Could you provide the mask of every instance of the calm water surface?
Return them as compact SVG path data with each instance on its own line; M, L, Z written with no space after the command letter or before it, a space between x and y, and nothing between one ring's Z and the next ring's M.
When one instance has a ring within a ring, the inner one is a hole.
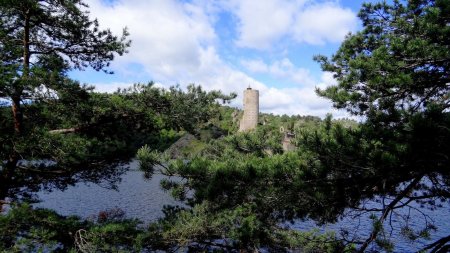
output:
M34 206L52 209L63 215L76 215L85 218L95 215L106 209L119 208L123 210L128 218L136 218L147 224L163 216L162 209L164 205L181 205L176 201L172 199L168 193L162 190L159 183L164 176L155 174L151 180L145 179L142 172L137 169L137 161L129 163L129 170L121 176L121 180L117 185L117 191L91 183L79 183L63 191L39 192L38 195L42 201ZM395 252L414 252L421 248L425 241L421 241L413 243L400 236L400 215L409 214L412 218L409 222L410 226L416 228L423 227L423 214L428 215L433 219L439 230L432 234L433 241L450 233L450 206L445 204L445 207L432 211L418 207L420 211L412 211L408 213L401 213L393 216L389 224L385 224L385 233L392 234L391 240L396 244ZM321 231L332 230L339 231L342 227L349 231L349 237L358 236L365 239L370 234L372 221L365 215L361 219L347 216L337 223L319 227ZM318 227L313 221L300 221L292 224L285 225L300 230L308 230Z
M117 185L117 190L91 183L79 183L63 191L56 190L51 192L42 191L37 194L42 201L34 206L52 209L63 215L76 215L85 218L95 215L104 210L118 208L123 210L128 218L136 218L147 223L155 220L163 216L162 209L164 205L180 205L180 203L171 198L169 193L162 190L159 183L164 176L156 174L149 180L144 178L143 173L137 169L138 165L136 161L129 163L129 170L122 175L121 180Z

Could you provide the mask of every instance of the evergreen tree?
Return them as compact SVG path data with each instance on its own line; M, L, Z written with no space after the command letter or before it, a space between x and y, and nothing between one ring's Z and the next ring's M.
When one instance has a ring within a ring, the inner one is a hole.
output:
M373 183L368 185L383 195L393 197L391 201L381 210L376 223L382 224L395 209L407 206L411 203L429 204L432 209L439 205L434 200L448 202L450 195L449 173L450 135L450 101L449 97L450 93L450 2L445 0L416 0L404 2L394 1L392 5L385 2L376 4L364 4L359 14L364 26L363 30L346 38L337 52L330 60L322 56L315 58L321 63L324 70L332 72L339 83L323 90L318 90L318 94L332 100L337 108L344 108L353 114L363 116L365 120L362 129L360 140L373 146L366 154L369 159L361 164L353 157L347 161L350 166L359 166L373 174ZM443 252L449 250L450 235L427 248ZM380 229L374 228L371 235L362 245L359 251L364 251L369 244L377 239Z
M37 123L29 120L26 127L23 118L31 118L31 115L24 115L24 105L32 103L43 94L56 90L74 88L73 82L67 79L66 72L72 69L82 69L89 66L97 70L107 71L108 64L113 59L115 54L124 54L131 41L126 40L127 33L126 29L120 38L114 35L108 30L100 30L97 20L91 20L87 11L83 10L87 5L78 0L65 1L55 0L48 1L34 0L15 1L11 0L1 0L0 5L0 99L9 101L11 105L12 115L6 117L11 120L2 127L2 161L0 178L3 182L0 191L1 196L4 192L8 182L13 176L18 165L19 159L26 159L26 153L37 148L32 144L42 144L41 134ZM80 90L75 83L75 90ZM14 123L8 126L9 122Z
M21 134L23 117L21 106L22 101L30 96L38 86L43 85L51 88L61 82L65 72L69 69L82 69L89 66L97 70L106 70L115 53L122 55L130 44L126 39L127 33L125 29L121 38L116 37L108 30L100 30L97 20L90 20L88 12L81 10L88 6L79 0L63 1L56 0L52 1L28 0L23 1L3 0L0 3L0 31L1 63L2 73L0 94L11 99L14 119L14 129L17 134Z

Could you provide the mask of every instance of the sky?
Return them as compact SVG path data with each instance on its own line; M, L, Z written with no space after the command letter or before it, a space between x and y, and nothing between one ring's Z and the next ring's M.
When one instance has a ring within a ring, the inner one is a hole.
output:
M220 90L226 93L234 92L239 95L231 104L242 109L242 92L249 86L260 91L260 111L266 113L297 115L312 115L322 117L331 112L336 118L347 117L346 112L333 109L330 101L315 95L315 87L323 88L335 83L331 73L322 72L318 63L312 60L314 55L330 56L338 49L346 34L357 31L362 28L357 15L363 1L355 0L205 0L86 0L92 18L97 18L102 28L107 28L119 35L124 27L128 28L132 42L127 54L115 58L110 68L115 73L111 75L89 69L82 71L71 71L69 76L81 82L94 85L99 92L111 92L120 87L127 87L135 83L145 83L152 81L163 87L178 85L183 88L192 83L200 85L207 90Z

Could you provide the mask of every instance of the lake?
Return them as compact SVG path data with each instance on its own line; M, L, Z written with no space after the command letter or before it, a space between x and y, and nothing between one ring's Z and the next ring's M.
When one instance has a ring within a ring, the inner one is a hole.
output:
M142 221L147 223L155 220L163 215L162 209L164 205L175 205L180 203L171 198L169 193L162 190L159 183L164 176L156 174L149 180L144 178L143 173L137 169L138 165L135 160L129 164L129 170L123 174L120 181L117 185L117 190L110 189L109 187L91 183L79 183L73 186L68 187L65 191L55 190L51 192L42 191L37 194L42 201L34 206L52 209L63 215L76 215L85 218L97 214L101 211L114 208L119 208L123 210L128 218L137 218Z
M137 161L129 163L129 169L122 176L116 190L92 183L79 183L63 191L56 190L51 192L42 191L37 194L42 201L34 206L52 209L63 215L76 215L84 218L88 218L106 209L119 208L123 210L128 218L136 218L146 223L154 221L163 215L162 209L164 205L180 205L169 194L161 189L159 182L164 176L156 174L149 180L144 178L143 172L137 170ZM422 215L429 215L440 229L432 234L432 241L448 235L450 231L450 207L447 203L443 208L432 211L416 206L418 210L410 212L403 211L392 217L390 224L386 224L385 232L392 235L391 239L396 246L395 252L411 252L419 250L425 241L421 241L413 243L407 240L399 234L401 224L398 220L403 216L408 215L412 217L409 221L410 227L417 228L423 225ZM322 231L329 230L338 230L343 227L350 232L348 236L359 236L365 239L369 234L372 227L368 214L357 219L349 214L337 223L319 227L313 221L301 221L285 225L300 230L308 230L317 227ZM366 206L377 204L368 202ZM353 235L354 231L358 231L357 235Z

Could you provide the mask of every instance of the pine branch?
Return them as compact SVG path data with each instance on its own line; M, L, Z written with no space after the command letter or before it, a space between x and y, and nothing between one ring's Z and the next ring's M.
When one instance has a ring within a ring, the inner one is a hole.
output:
M385 221L388 216L394 209L397 204L398 203L405 197L418 185L421 180L423 176L419 176L414 179L389 205L385 208L382 215L378 220L378 221L381 225ZM373 242L377 238L379 231L379 230L374 228L370 235L363 244L359 250L360 253L364 252L371 242Z

